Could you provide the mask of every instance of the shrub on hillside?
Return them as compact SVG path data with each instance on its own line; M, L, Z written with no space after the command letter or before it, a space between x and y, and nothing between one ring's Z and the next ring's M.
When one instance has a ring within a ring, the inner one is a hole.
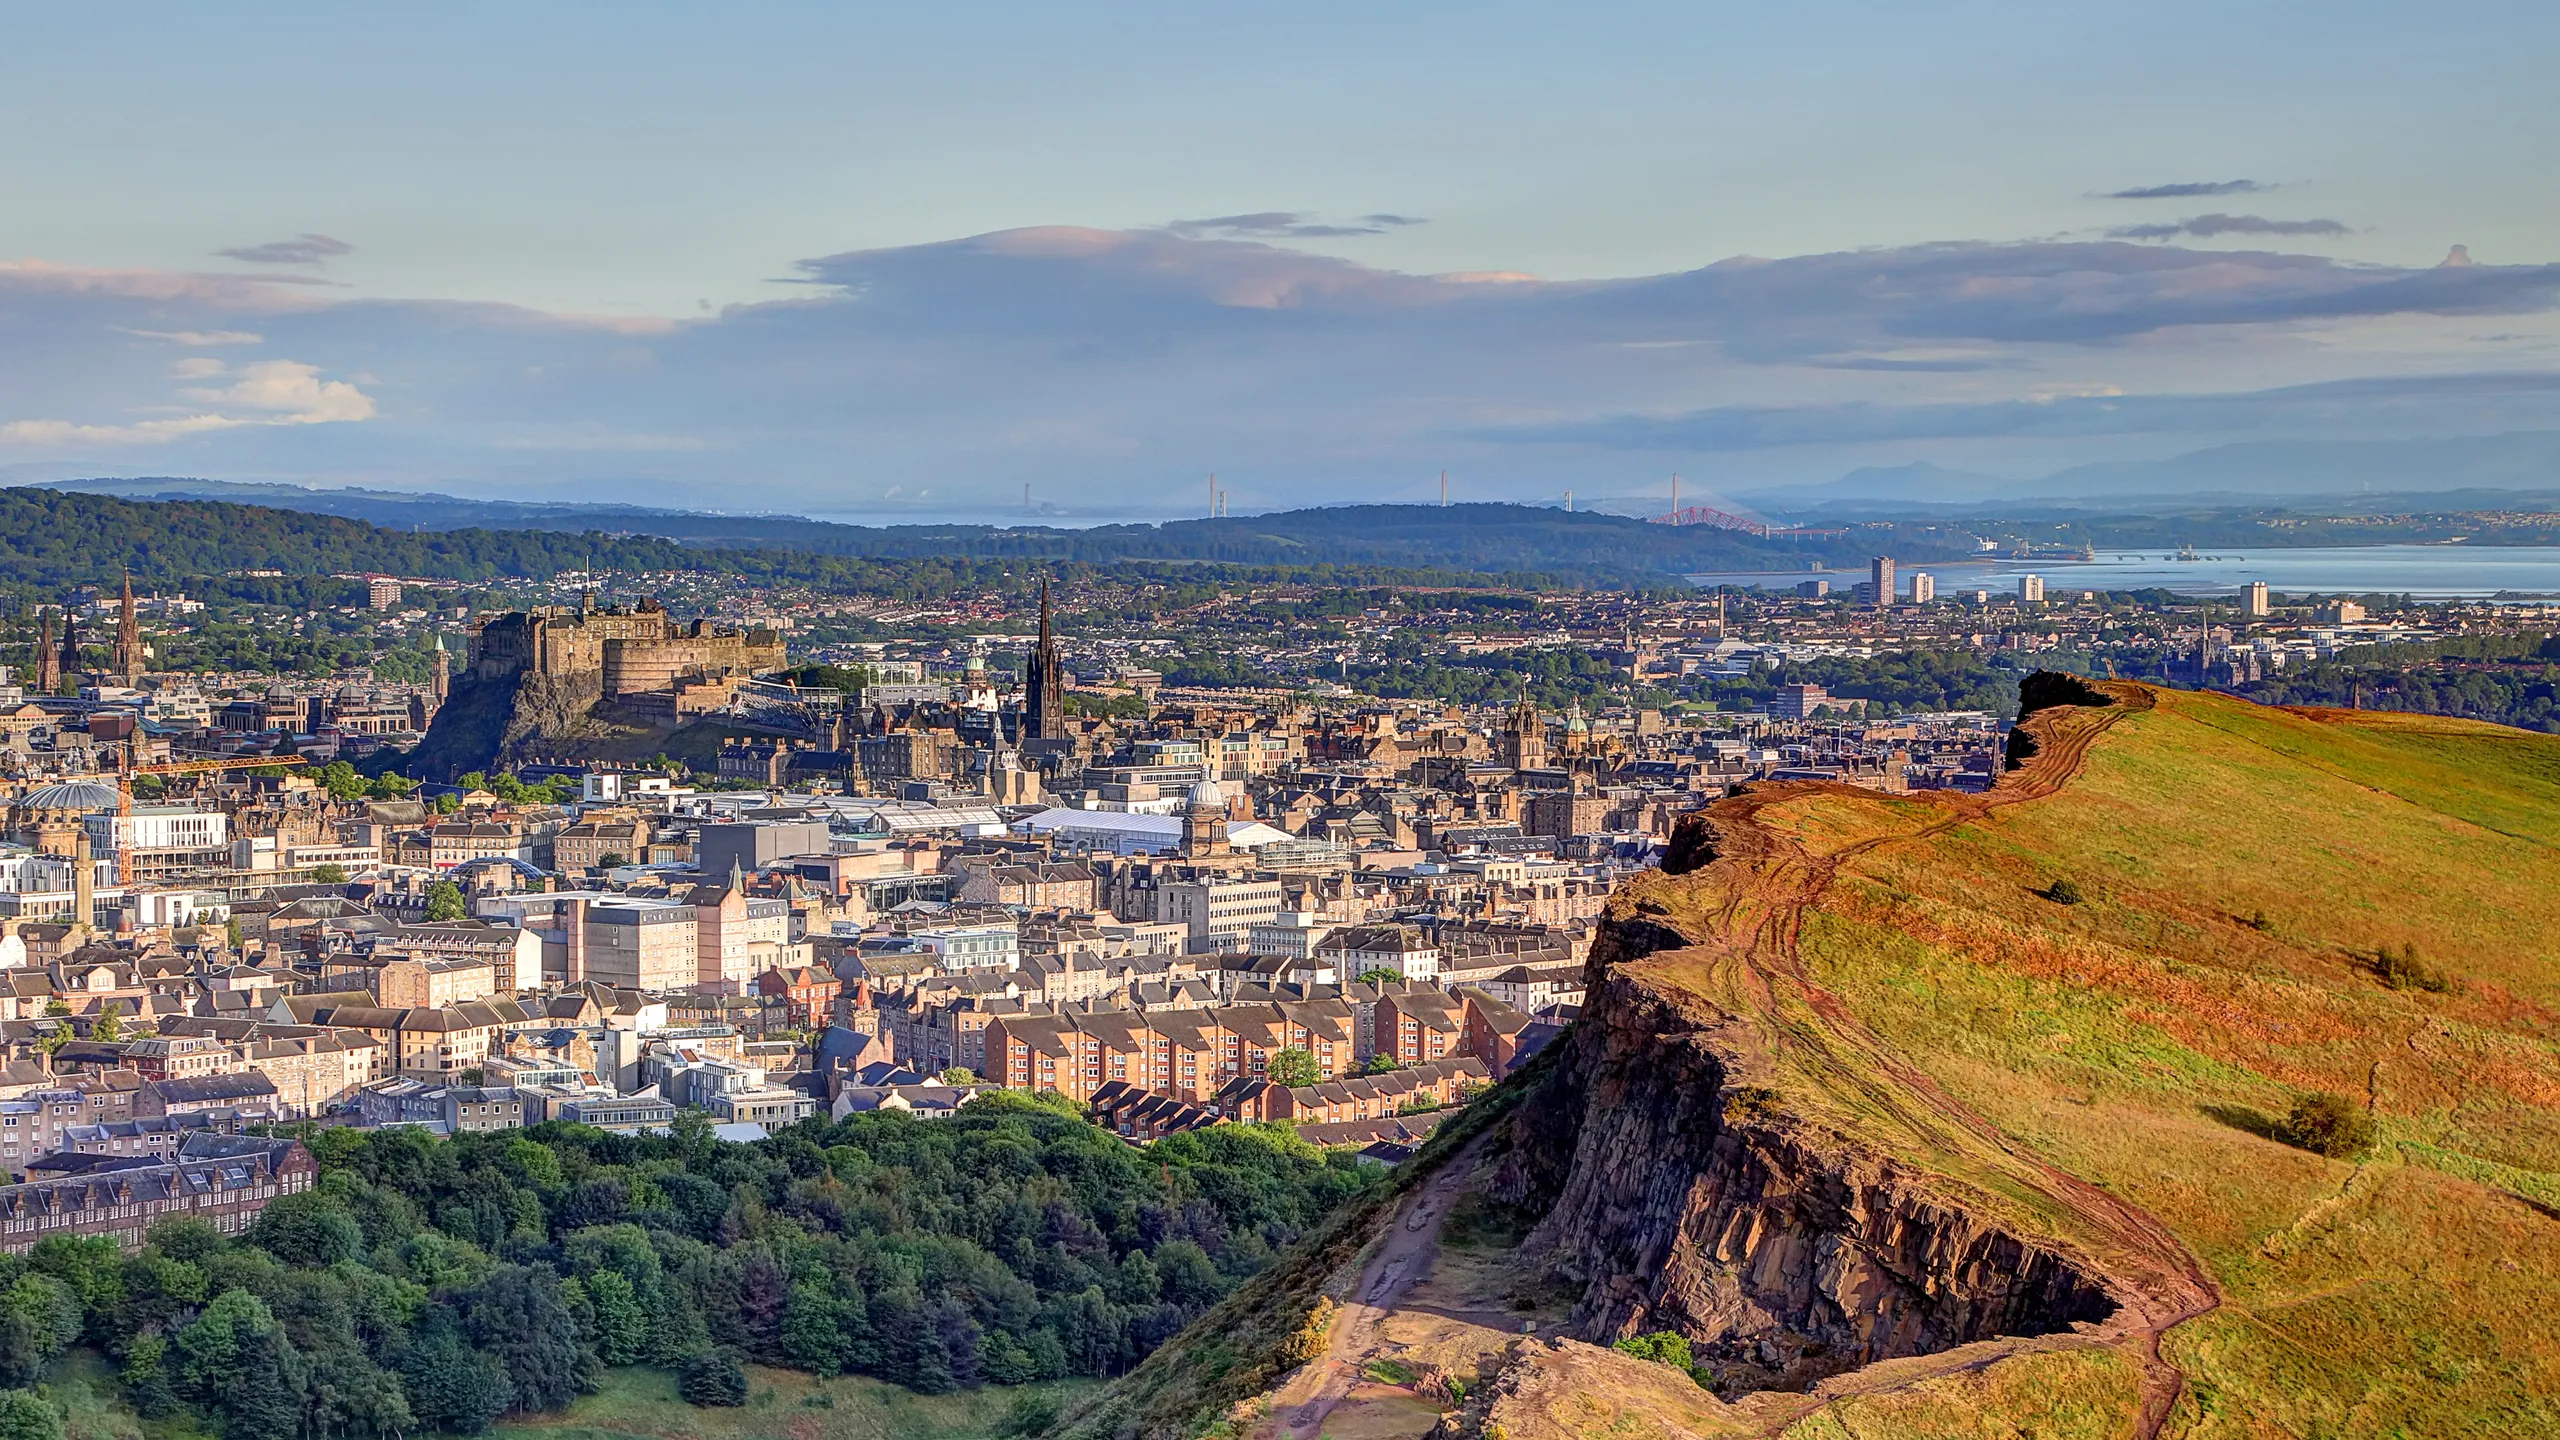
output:
M748 1397L747 1381L737 1354L725 1348L716 1347L699 1352L686 1361L679 1375L679 1393L690 1404L707 1407L735 1407L744 1405Z
M2295 1146L2332 1158L2350 1158L2363 1152L2371 1143L2374 1133L2368 1112L2346 1097L2330 1092L2315 1092L2296 1101L2283 1127L2284 1137Z
M2443 994L2451 988L2451 980L2445 973L2420 961L2413 944L2405 943L2396 949L2387 946L2377 954L2373 965L2377 975L2387 987L2395 990L2414 989Z
M2068 906L2081 904L2085 898L2081 889L2073 880L2066 877L2054 880L2043 893L2046 898L2055 903Z
M1677 1332L1660 1331L1618 1339L1611 1347L1622 1353L1687 1371L1692 1367L1693 1357L1689 1341Z

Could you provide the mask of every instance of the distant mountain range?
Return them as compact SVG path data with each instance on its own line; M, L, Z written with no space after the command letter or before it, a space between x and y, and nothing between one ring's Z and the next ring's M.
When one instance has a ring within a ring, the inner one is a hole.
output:
M2093 502L2120 509L2193 505L2200 496L2224 503L2279 502L2360 508L2374 496L2414 497L2452 491L2545 495L2560 491L2560 432L2541 431L2440 439L2329 441L2286 440L2228 444L2159 460L2086 464L2025 480L1951 469L1926 462L1856 470L1833 482L1741 493L1735 498L1776 514L1856 513L1930 505L1968 506Z

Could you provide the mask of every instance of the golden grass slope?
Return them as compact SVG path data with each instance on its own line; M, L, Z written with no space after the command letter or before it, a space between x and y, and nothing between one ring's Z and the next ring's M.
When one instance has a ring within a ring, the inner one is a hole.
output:
M1764 802L1757 819L1832 868L1791 937L1805 974L1855 1022L2024 1149L2155 1216L2201 1259L2223 1296L2219 1310L2170 1331L2163 1350L2188 1381L2165 1433L2207 1436L2560 1434L2560 739L2426 716L2273 711L2221 696L2126 690L2128 699L2055 794L1965 813L1951 826L1942 802L1820 792ZM1926 1121L1874 1113L1854 1076L1796 1069L1779 1082L1784 1098L2035 1212L2050 1207ZM2370 1105L2381 1139L2360 1161L2329 1161L2271 1138L2294 1098L2329 1089ZM2385 987L2372 957L2405 944L2454 982L2445 993ZM1978 1433L1902 1417L1880 1431L1843 1412L1838 1433ZM1978 1408L2015 1416L2036 1387L1987 1387ZM1740 977L1700 972L1688 979L1728 1006ZM2065 877L2087 898L2064 906L2039 893ZM2072 1216L2041 1218L2069 1236Z

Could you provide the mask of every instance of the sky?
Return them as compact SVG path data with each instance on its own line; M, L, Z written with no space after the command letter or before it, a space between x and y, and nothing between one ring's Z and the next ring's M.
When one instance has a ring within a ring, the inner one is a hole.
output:
M1814 485L1858 467L1932 463L2014 477L2246 441L2400 439L2559 428L2560 138L2547 98L2560 6L2389 4L1692 4L1174 6L468 5L340 7L0 4L0 480L157 473L887 518L1050 511L1070 520L1197 514L1216 471L1238 511L1371 498L1512 498L1595 497Z

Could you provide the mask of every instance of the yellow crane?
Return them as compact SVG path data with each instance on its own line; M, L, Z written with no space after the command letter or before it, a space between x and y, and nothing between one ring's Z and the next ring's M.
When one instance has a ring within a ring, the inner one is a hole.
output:
M133 882L133 839L129 823L132 813L131 777L149 774L193 774L239 769L300 766L308 762L300 755L271 757L204 758L128 766L118 772L117 845L118 884L128 888Z

